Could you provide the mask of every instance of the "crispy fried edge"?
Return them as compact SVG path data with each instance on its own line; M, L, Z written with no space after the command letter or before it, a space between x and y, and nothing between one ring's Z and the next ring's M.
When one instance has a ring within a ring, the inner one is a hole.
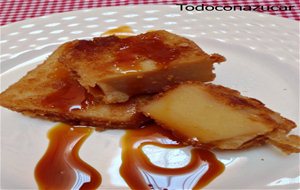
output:
M6 108L10 109L17 112L21 113L24 115L29 116L33 118L39 118L57 122L64 122L73 125L83 125L97 127L101 127L107 129L129 129L138 128L147 122L150 119L145 119L145 117L142 113L138 114L131 119L130 122L120 122L105 120L100 120L95 117L96 118L89 118L72 116L71 114L64 114L52 112L46 112L39 110L15 109L17 108L6 106Z

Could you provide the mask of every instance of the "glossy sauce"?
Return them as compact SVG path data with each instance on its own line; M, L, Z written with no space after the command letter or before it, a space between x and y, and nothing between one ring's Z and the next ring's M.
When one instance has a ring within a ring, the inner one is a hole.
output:
M150 33L146 34L143 34L133 37L126 38L122 40L116 54L116 59L115 61L116 67L123 69L140 69L140 62L144 60L150 60L154 61L157 66L163 66L177 58L180 53L178 49L170 47L163 42L163 37L155 33Z
M154 165L145 154L142 149L145 145L152 145L163 148L171 149L187 147L175 141L172 135L168 132L155 125L136 130L128 130L122 139L122 164L120 170L120 174L127 183L130 188L135 189L199 189L203 187L223 172L224 166L221 162L217 160L213 153L207 150L196 148L191 149L191 160L186 166L179 168L164 168ZM161 184L169 184L163 187Z
M74 127L64 124L59 124L50 130L48 134L49 142L48 148L46 152L42 158L38 163L35 169L35 178L37 182L39 189L51 189L55 190L60 189L96 189L101 183L101 176L96 170L80 159L78 153L81 147L84 142L93 131L92 128L84 127Z
M97 62L99 60L106 60L96 65L97 69L104 74L109 74L114 72L117 70L133 70L139 71L142 69L140 63L145 60L151 60L158 67L164 67L177 58L183 51L187 51L190 47L171 46L165 43L165 37L163 33L147 32L149 33L142 34L135 36L130 36L122 35L122 33L130 33L133 31L127 26L122 26L122 27L110 30L104 33L105 37L95 38L92 40L80 40L75 47L71 57L75 57L75 61L83 59L93 62ZM111 55L112 53L113 60L109 61L106 55ZM87 58L86 54L90 55Z
M176 58L179 52L176 48L171 48L163 42L162 36L155 34L150 34L152 33L138 35L132 38L127 34L133 34L133 30L128 26L120 26L120 27L106 31L101 36L115 35L120 38L125 38L127 39L117 40L122 44L118 47L117 60L118 64L136 60L140 58L139 56L143 56L147 58L151 59L160 63L164 63L169 62Z
M61 68L55 72L53 76L51 76L52 80L56 82L52 85L52 87L57 90L55 91L44 98L41 102L43 106L52 108L56 108L62 111L67 112L75 110L85 109L88 105L93 104L93 100L92 96L88 94L86 90L74 79L66 69Z
M116 28L108 30L101 34L101 36L106 36L115 35L119 37L120 38L125 38L130 36L134 33L131 27L124 25L125 26L120 26Z

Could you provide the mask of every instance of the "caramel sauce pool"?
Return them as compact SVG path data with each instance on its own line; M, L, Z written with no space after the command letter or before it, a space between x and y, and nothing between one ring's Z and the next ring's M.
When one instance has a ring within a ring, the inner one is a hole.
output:
M74 127L64 124L59 124L51 129L48 133L49 143L46 153L44 155L38 163L35 169L35 178L38 185L39 189L57 190L68 189L96 189L101 183L101 176L96 170L80 159L78 153L81 146L88 137L93 131L93 128L83 127Z
M175 141L170 133L162 129L159 126L153 125L137 130L128 130L122 138L122 164L120 170L121 175L131 189L144 189L142 190L151 189L199 189L205 186L224 171L224 165L216 159L215 155L210 151L198 148L193 148L191 151L191 160L186 166L179 168L164 168L154 165L145 154L142 149L145 145L152 145L163 148L171 149L187 147ZM167 181L167 186L163 187L160 185L166 181ZM172 185L172 181L176 181L176 183ZM165 179L161 178L165 176Z

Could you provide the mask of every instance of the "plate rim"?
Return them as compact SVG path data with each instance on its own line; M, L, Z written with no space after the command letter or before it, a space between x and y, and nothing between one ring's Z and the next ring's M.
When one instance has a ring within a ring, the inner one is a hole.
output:
M159 4L140 4L138 5L128 5L112 6L102 7L88 8L77 10L67 11L65 12L53 13L41 16L31 18L27 18L23 20L15 22L0 26L0 29L5 29L10 27L14 27L14 25L23 24L29 22L36 22L37 20L41 20L46 18L60 16L64 14L68 14L86 12L107 9L116 9L114 8L121 9L126 9L140 7L169 7L171 8L176 6L177 5ZM221 11L223 12L218 12L216 13L235 14L248 14L252 16L263 15L269 19L281 20L282 21L289 22L293 22L294 24L298 23L299 25L299 22L293 19L289 18L281 17L277 15L273 15L265 13L261 12L263 13L252 11L239 11L231 12ZM200 14L209 13L215 13L216 11L209 12L203 11L204 12L199 12Z
M92 11L101 9L101 10L109 8L109 9L116 8L114 7L100 7L102 8L85 9L72 11L60 13L57 13L49 15L50 17L53 16L61 16L65 14L73 14L75 12L85 12L86 10L90 10ZM28 19L21 21L13 23L4 26L6 26L13 27L17 27L16 25L22 24L26 24L26 22L32 23L36 22L36 20L38 20L43 19L40 17L35 17L37 18ZM271 16L270 18L275 19L276 17L276 20L281 17L274 16L272 15L268 15L264 14L264 15L268 17ZM258 14L262 14L264 13L258 13L248 12L250 15L255 16ZM173 5L155 5L158 7L162 7L171 6ZM135 5L131 7L142 6L150 6L148 5ZM116 6L116 7L120 8L125 7L129 7L127 6ZM285 20L289 20L291 19L287 19L283 18ZM0 128L0 132L1 134L1 130ZM1 72L0 77L2 74ZM298 22L296 21L295 21L296 23ZM7 28L9 27L4 27ZM153 7L152 5L151 7ZM49 18L48 16L47 18ZM3 29L2 27L1 29ZM0 113L1 115L1 111ZM33 21L34 19L34 22ZM4 34L4 31L3 32Z

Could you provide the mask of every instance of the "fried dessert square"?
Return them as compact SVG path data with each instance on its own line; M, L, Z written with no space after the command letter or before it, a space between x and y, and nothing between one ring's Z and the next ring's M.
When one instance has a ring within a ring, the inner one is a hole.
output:
M77 40L72 42L72 46L60 57L59 61L65 65L68 69L74 73L79 83L98 99L102 99L107 103L125 102L132 96L142 94L148 94L160 92L164 87L188 80L205 82L213 80L216 76L213 72L213 64L217 62L222 62L226 60L223 56L216 54L209 55L193 42L187 39L163 30L159 30L125 38L120 38L116 36L98 37L91 40Z
M204 146L213 147L221 149L240 149L269 142L287 153L299 152L300 140L297 135L287 136L287 132L296 127L295 123L283 117L279 114L265 107L263 103L255 99L242 96L239 92L222 86L210 84L204 84L200 82L186 82L166 91L158 95L152 100L141 108L144 113L152 118L163 127L172 131L180 139L186 143L198 146Z
M57 61L63 51L71 45L70 43L66 43L58 48L48 59L17 82L0 94L0 105L7 108L30 116L79 125L99 126L105 128L137 128L148 119L140 113L137 113L137 105L145 101L145 97L134 98L128 102L120 104L108 105L101 101L95 101L93 97L75 80L70 72L62 64Z

